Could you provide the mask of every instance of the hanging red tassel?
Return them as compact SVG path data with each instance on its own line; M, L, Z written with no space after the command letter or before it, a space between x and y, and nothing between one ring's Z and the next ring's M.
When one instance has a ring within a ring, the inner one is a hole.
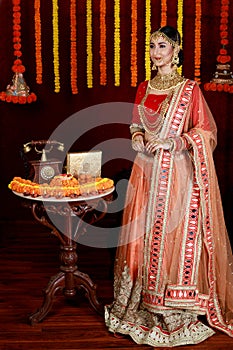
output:
M220 39L221 47L219 53L216 60L217 60L216 71L212 80L208 83L203 84L206 91L216 91L220 92L222 91L226 92L233 93L233 74L229 62L231 61L231 57L228 53L226 47L229 43L228 38L228 28L229 6L229 0L221 0L220 25L219 30L220 28Z
M13 40L14 56L16 57L13 64L12 69L14 73L12 80L12 83L7 85L6 91L0 93L0 100L7 102L19 103L21 104L30 103L36 101L37 97L34 93L30 93L30 89L27 85L23 76L23 74L26 70L24 65L22 64L21 55L22 57L21 44L21 13L20 0L12 0L13 8Z

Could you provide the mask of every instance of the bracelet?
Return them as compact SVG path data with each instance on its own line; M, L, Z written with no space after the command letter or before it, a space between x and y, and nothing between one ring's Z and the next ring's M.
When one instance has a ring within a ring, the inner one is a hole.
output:
M176 146L176 142L173 138L169 138L169 142L171 146L170 145L169 151L172 152L173 152L176 147L174 146Z
M135 132L139 131L142 132L144 132L144 131L143 127L139 124L134 123L132 124L131 124L129 128L130 128L130 132L132 136Z
M137 136L139 135L144 136L144 133L140 131L135 132L132 136L132 140Z

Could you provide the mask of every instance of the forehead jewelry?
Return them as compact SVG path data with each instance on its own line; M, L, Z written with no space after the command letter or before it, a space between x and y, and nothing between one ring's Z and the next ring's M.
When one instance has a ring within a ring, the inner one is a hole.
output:
M158 31L153 32L151 35L151 39L155 39L155 40L160 37L161 37L168 42L174 47L180 46L178 44L178 42L176 42L170 38L164 33L158 30Z

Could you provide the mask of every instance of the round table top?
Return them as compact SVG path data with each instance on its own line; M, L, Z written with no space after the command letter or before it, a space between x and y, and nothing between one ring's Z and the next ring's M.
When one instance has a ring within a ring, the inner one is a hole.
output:
M96 194L92 194L85 196L81 196L81 195L75 198L67 197L58 198L54 197L49 197L47 198L42 196L34 197L27 195L29 196L25 196L23 193L19 193L14 191L11 191L16 195L24 199L35 200L33 201L52 202L59 203L70 202L79 202L86 201L103 198L104 197L110 194L114 191L115 187L113 187L111 188L103 191L103 192Z

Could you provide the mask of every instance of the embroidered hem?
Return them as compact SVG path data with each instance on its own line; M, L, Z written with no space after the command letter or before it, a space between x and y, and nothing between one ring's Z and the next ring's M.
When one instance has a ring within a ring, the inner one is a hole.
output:
M130 336L137 344L142 345L149 345L155 347L172 347L184 345L199 344L216 333L213 330L199 321L192 322L188 325L184 325L170 332L163 330L160 326L155 326L151 328L125 321L122 321L111 313L110 313L108 308L109 307L105 306L105 321L108 328L110 332L114 333L118 333Z

